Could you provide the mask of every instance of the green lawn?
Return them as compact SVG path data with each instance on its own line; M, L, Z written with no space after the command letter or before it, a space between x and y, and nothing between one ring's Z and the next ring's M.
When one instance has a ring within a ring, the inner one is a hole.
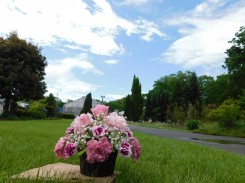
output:
M116 170L122 172L115 182L138 182L161 183L165 182L173 183L177 182L181 183L185 182L192 183L211 183L215 182L226 183L242 183L245 179L245 156L235 154L202 146L197 144L174 140L167 139L135 132L135 136L139 139L142 146L142 156L138 162L134 162L130 159L125 159L121 157L117 158ZM26 170L52 163L63 162L75 164L79 163L78 157L73 157L66 160L57 159L53 153L53 149L60 136L63 136L66 128L70 124L71 120L34 120L32 121L0 121L0 182L12 182L11 176Z
M199 129L195 130L192 131L196 133L215 135L228 136L232 137L236 137L245 138L245 122L240 122L242 123L238 126L240 127L236 127L229 129L221 128L218 124L217 122L201 122L199 127L201 127ZM189 131L186 126L178 126L165 123L157 122L129 122L130 125L146 127L161 129L172 130Z

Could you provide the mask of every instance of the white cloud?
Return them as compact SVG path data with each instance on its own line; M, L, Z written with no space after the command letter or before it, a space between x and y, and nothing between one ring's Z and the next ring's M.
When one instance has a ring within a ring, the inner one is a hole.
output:
M194 68L199 66L211 69L220 67L223 63L226 56L224 52L231 46L228 42L233 38L240 27L244 25L245 19L245 4L243 0L238 3L221 10L221 6L225 5L225 1L219 0L209 0L197 6L193 11L189 12L184 16L173 19L167 23L171 25L176 25L180 27L179 31L182 37L176 40L167 50L162 56L162 62L172 63L183 66L187 68Z
M120 61L118 60L114 60L116 59L112 60L105 60L105 63L110 64L116 64Z
M76 74L80 75L89 73L91 72L95 74L103 75L103 72L100 71L93 66L90 62L86 60L86 55L83 55L77 58L67 58L60 60L56 61L52 61L47 67L45 71L46 75L45 79L48 84L47 83L48 89L48 93L59 94L59 98L60 98L64 101L68 99L76 99L90 92L95 90L100 87L100 86L89 83L80 80L78 79L80 78L76 77ZM79 73L75 73L75 71L77 72Z
M146 4L151 0L125 0L120 3L123 5L133 5L138 6Z
M8 33L17 30L21 38L30 39L41 45L62 46L65 41L67 46L65 47L86 49L89 52L100 55L106 55L111 56L117 54L122 54L124 51L124 46L120 43L115 42L120 30L126 31L126 35L139 34L145 40L149 41L153 35L161 36L161 32L156 25L153 29L148 28L149 22L141 21L136 25L132 22L116 15L111 6L106 0L92 1L89 5L80 0L51 0L35 0L37 1L29 0L15 0L17 1L2 0L0 8L0 17L5 17L0 19L1 28L0 33Z
M138 33L141 33L141 38L146 41L152 41L153 39L153 35L156 35L164 39L168 39L168 36L164 33L160 31L158 25L153 22L142 19L138 19L140 20L136 20L135 23L137 25L138 29L137 28Z

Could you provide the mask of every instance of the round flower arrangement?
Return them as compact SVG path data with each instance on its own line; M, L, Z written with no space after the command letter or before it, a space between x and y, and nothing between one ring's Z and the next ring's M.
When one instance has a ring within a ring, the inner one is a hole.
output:
M126 158L130 157L134 160L138 160L140 156L141 151L141 147L138 140L134 137L132 132L128 127L127 122L124 117L120 116L115 112L108 114L109 107L104 105L99 105L91 109L93 115L89 113L85 114L84 113L76 117L66 131L66 136L60 138L56 145L54 150L56 157L61 158L67 158L77 153L81 156L85 151L87 155L87 159L88 163L103 162L108 159L110 153L114 152L118 152L118 154Z

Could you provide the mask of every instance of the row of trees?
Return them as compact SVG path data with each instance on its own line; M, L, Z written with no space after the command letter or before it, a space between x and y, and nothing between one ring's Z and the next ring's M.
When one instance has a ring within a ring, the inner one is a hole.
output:
M135 75L134 78L132 88L132 94L127 96L125 99L125 115L131 120L136 121L140 119L158 121L170 121L184 124L183 123L185 119L189 119L205 117L210 110L217 108L216 113L210 114L210 116L221 116L220 111L223 111L225 118L229 121L242 117L245 107L245 27L241 27L239 31L234 35L237 36L229 42L233 45L226 51L227 57L225 60L223 67L228 70L227 74L220 75L215 78L205 75L197 77L196 73L188 71L184 72L179 71L178 73L162 77L155 82L152 90L150 90L144 102L145 109L142 115L143 103L143 98L141 92L141 86L138 79ZM232 110L234 114L230 114Z

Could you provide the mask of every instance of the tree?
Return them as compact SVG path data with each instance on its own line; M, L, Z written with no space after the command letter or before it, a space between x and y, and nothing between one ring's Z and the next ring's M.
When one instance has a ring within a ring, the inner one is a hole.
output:
M115 110L122 111L124 110L125 98L124 96L124 98L112 101L106 102L105 106L106 105L109 106L109 110L110 112L114 112Z
M130 120L136 121L140 120L141 116L143 112L143 106L144 102L141 91L141 85L139 81L139 78L134 75L132 87L131 92L132 92L131 97L132 108L131 108L132 110L131 117L132 119Z
M19 38L18 37L17 33L13 32L5 39L2 37L0 37L0 98L4 99L4 105L3 109L4 113L15 112L17 104L17 101L24 100L37 99L41 99L46 91L46 85L44 81L45 71L45 67L47 64L46 59L41 53L41 49L31 43L26 42L26 41Z
M150 90L147 95L146 106L145 107L145 111L144 120L147 121L151 119L152 119L153 111L152 101L151 97L152 99L151 92Z
M49 94L49 95L46 99L46 107L45 107L47 111L47 117L54 117L56 114L56 100L53 94Z
M189 80L189 84L188 88L189 92L188 91L189 95L189 102L193 105L195 105L200 99L200 93L198 81L197 77L195 72L191 73Z
M214 84L214 78L210 76L205 75L201 75L203 76L198 77L198 83L200 90L200 98L204 104L206 104L210 103L209 95L210 87L211 89L213 82Z
M241 26L239 31L234 35L237 36L230 41L228 42L232 44L232 45L229 49L225 50L228 57L225 60L225 66L223 66L223 67L228 69L228 73L231 79L231 83L233 84L232 91L232 97L234 98L238 98L242 93L243 89L245 89L245 41L245 26Z
M90 92L89 95L88 93L85 99L83 107L80 113L80 114L84 113L91 112L92 104L92 97Z
M124 111L124 116L126 116L128 120L131 120L132 109L131 96L129 95L127 95L126 99L125 97Z

